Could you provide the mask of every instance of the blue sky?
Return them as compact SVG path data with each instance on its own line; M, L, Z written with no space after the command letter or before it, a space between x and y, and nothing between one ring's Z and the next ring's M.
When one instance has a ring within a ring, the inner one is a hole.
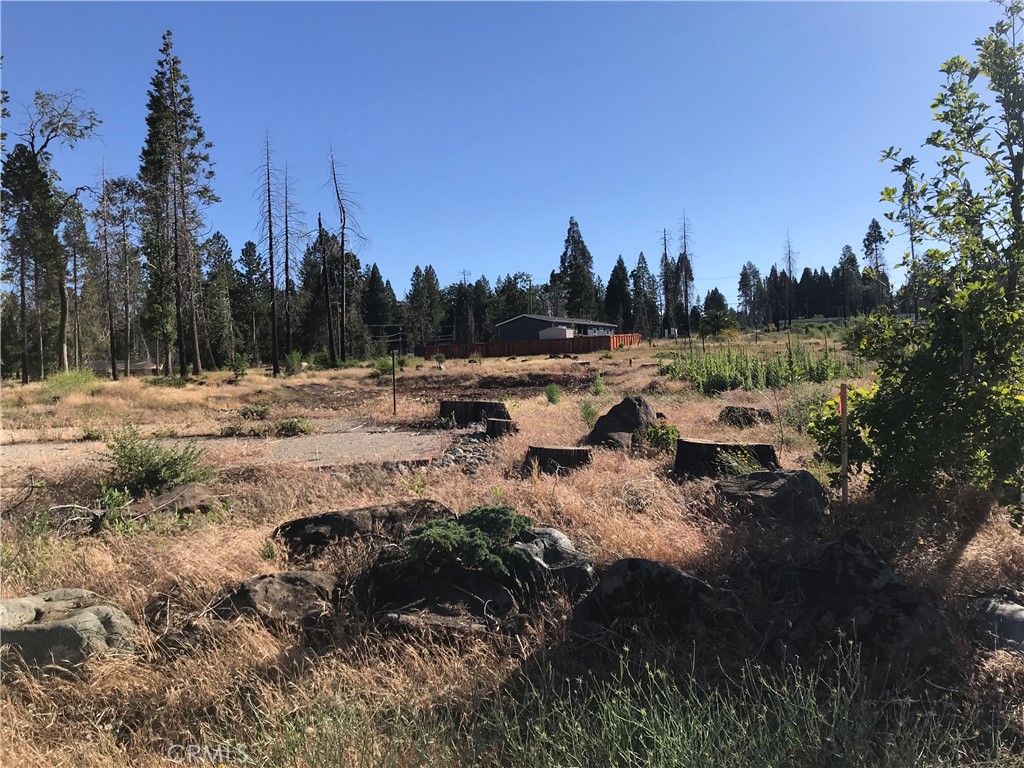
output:
M220 203L208 210L208 228L224 232L236 254L247 239L259 240L258 172L265 132L269 130L277 164L289 164L298 202L312 226L319 211L336 224L325 156L333 143L367 239L360 258L376 262L402 297L414 266L432 263L444 284L459 279L462 270L491 279L522 269L543 282L558 262L570 215L574 217L605 281L620 253L632 269L641 250L654 268L660 257L662 227L676 235L684 212L692 227L697 288L702 294L716 284L733 302L740 266L749 259L766 271L781 258L787 230L798 253L798 267L832 266L846 242L858 251L872 216L885 223L878 192L895 179L877 159L890 144L917 150L933 127L929 105L943 80L938 66L953 54L973 55L972 44L998 16L998 7L987 3L57 3L4 1L0 13L4 87L12 94L10 132L17 132L34 91L78 90L104 121L100 138L56 155L55 166L67 185L95 183L102 161L111 175L135 174L144 137L146 93L164 31L170 28L212 148ZM897 263L905 245L897 239L886 247L889 264Z

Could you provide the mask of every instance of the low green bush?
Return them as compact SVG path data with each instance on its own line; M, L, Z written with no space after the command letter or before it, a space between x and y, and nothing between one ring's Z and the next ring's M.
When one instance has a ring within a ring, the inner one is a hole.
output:
M648 427L644 439L645 444L652 450L657 453L673 453L676 449L677 442L680 434L677 426L664 423L658 423Z
M548 384L545 391L547 400L551 404L558 404L562 397L562 390L560 386L554 383Z
M105 481L106 486L126 492L135 498L151 493L159 493L179 485L210 479L213 473L211 468L199 465L204 451L192 440L180 448L164 445L159 440L142 438L136 428L129 426L115 432L107 446L111 468Z
M579 406L580 412L582 418L589 428L593 428L598 418L598 413L593 404L588 401L582 401Z
M426 573L438 573L455 567L478 571L498 579L510 576L509 566L522 560L523 555L510 544L512 538L534 522L529 518L515 512L512 507L501 505L474 508L453 519L437 520L415 529L405 541L404 545L416 567Z
M310 434L313 432L313 425L309 420L297 417L290 417L278 421L273 424L272 433L278 437L289 437Z
M242 407L239 411L240 417L244 420L262 420L268 418L272 407L268 404L251 404Z
M598 374L593 383L591 389L591 393L596 396L600 396L605 392L606 386L605 380L601 374Z

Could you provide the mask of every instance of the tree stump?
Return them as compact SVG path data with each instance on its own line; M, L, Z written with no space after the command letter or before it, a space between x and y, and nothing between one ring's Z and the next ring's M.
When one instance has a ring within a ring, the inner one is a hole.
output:
M504 403L493 401L458 401L440 400L439 416L443 420L453 421L456 425L463 426L489 418L504 419L509 420L511 417Z
M524 463L525 472L531 472L533 460L536 460L540 471L551 474L557 473L561 470L571 470L590 464L592 460L592 449L588 447L549 447L529 446Z
M691 439L678 439L674 467L675 475L682 477L714 477L736 473L729 470L736 465L749 465L748 471L753 471L758 469L777 470L781 468L774 448L771 444L756 443L746 444L724 443Z
M496 439L508 434L514 433L518 431L517 427L513 421L509 419L488 418L486 421L486 433L489 438Z

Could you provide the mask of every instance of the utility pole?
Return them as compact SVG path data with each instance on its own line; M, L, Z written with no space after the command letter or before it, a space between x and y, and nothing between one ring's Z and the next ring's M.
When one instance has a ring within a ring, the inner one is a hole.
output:
M473 273L464 269L459 272L462 277L463 295L466 305L466 309L467 323L466 327L467 331L467 343L475 343L475 333L472 310L472 307L468 293L467 282L467 278Z

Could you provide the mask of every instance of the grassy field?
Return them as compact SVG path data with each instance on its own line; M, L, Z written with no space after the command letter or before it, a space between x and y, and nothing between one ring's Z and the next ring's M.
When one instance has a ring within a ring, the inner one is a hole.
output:
M216 471L210 485L230 502L226 512L173 525L104 530L93 537L61 535L59 506L93 503L107 471L103 462L69 465L55 447L30 466L2 473L0 534L4 598L66 586L90 589L112 600L143 628L143 652L132 658L93 659L77 674L33 676L9 666L3 670L1 749L3 765L92 766L172 765L197 744L206 762L272 766L546 765L803 766L1019 765L1024 728L1024 659L971 646L961 616L971 593L1024 580L1024 545L1003 510L978 493L936 495L902 506L870 496L855 478L850 509L836 509L819 535L832 538L854 525L864 529L901 575L936 598L946 622L943 660L913 678L881 691L866 684L848 648L799 671L749 660L756 650L737 643L712 649L660 639L645 626L633 627L610 645L579 646L567 636L569 605L554 601L515 634L413 640L387 636L353 618L338 629L333 647L314 651L253 621L194 618L231 584L287 565L266 539L279 522L303 515L417 497L435 498L459 512L497 500L565 532L601 566L626 556L658 559L698 575L720 572L741 552L757 547L789 551L817 543L756 526L721 503L708 480L678 483L669 478L670 454L595 452L594 465L564 477L522 475L522 459L529 444L573 445L588 432L580 404L603 413L626 394L642 394L687 437L772 442L786 468L806 467L824 479L830 469L813 460L814 447L802 430L809 407L835 395L836 382L798 382L774 389L733 390L708 398L687 379L658 374L666 360L690 357L689 345L659 341L659 345L572 360L447 361L443 369L416 359L398 378L397 415L392 415L390 381L367 368L306 372L276 380L257 370L234 383L227 372L181 386L141 378L113 383L79 376L21 387L4 382L0 390L3 444L105 439L128 423L148 436L216 436L266 409L270 419L353 420L375 429L430 429L440 399L469 396L505 400L521 431L494 444L495 460L472 477L457 467L434 466L404 474L373 467L319 469L300 465L224 463L212 439L203 459ZM779 422L742 431L715 422L726 403L771 409ZM787 352L786 336L772 334L755 344L729 344L730 353ZM808 354L821 352L823 340L802 339ZM555 405L545 392L552 382L563 392ZM188 620L190 642L175 642Z

